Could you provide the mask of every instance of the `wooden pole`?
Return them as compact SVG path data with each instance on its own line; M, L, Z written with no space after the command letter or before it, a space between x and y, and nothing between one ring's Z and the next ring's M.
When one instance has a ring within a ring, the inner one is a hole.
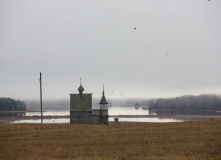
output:
M42 75L40 71L40 100L41 114L41 129L43 129L43 123L42 110L42 81L41 77Z

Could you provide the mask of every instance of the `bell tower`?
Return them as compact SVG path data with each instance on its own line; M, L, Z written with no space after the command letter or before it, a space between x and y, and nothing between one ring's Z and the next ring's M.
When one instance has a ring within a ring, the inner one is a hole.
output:
M108 109L107 106L108 108L108 103L107 102L104 93L105 95L104 88L104 84L103 87L102 97L99 104L100 106L100 120L102 124L108 125Z
M104 93L105 95L104 88L104 84L103 87L102 97L99 104L100 104L100 108L101 110L105 109L106 111L107 107L108 103L107 103Z

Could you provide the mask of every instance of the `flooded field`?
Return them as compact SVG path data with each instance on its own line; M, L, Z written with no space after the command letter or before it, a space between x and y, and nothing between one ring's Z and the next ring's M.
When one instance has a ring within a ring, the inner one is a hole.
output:
M213 120L221 120L221 112L213 111L189 111L167 110L150 110L146 108L138 107L127 107L113 106L108 110L109 112L109 122L113 122L115 117L119 117L119 122L152 122L150 123L157 122L179 122L188 121ZM70 114L70 110L69 106L57 106L53 107L43 107L43 116L46 116L50 118L48 118L43 120L45 124L46 123L69 123L70 121L69 117L68 117ZM13 120L1 122L0 123L41 123L41 121L38 117L41 115L39 107L28 107L29 112L4 112L0 113L0 116L5 117L31 117L29 118L24 120ZM166 118L168 117L172 117L175 115L192 115L192 117L198 117L196 118L184 118L180 117L172 118ZM216 115L218 117L214 118L210 118ZM59 116L63 116L60 119ZM202 116L201 118L196 116Z

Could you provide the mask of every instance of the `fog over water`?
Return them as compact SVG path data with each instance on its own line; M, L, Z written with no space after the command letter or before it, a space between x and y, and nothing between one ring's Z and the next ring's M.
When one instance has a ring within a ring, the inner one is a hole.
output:
M87 0L74 1L68 0L37 0L0 0L0 89L0 97L9 97L22 100L39 99L39 73L42 72L43 90L43 99L68 99L70 93L76 93L79 86L79 80L81 76L85 93L93 93L93 97L100 98L102 93L102 85L105 84L105 94L107 98L121 99L134 97L139 98L171 97L189 94L198 95L204 93L221 94L221 62L221 44L221 0L215 0L150 0L141 0L137 1L129 0L108 1L100 0L91 1Z

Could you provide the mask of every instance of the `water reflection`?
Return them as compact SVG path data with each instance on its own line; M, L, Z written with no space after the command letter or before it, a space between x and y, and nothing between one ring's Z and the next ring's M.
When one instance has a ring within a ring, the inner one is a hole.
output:
M55 123L70 123L70 119L68 118L64 118L66 119L44 119L43 122L44 124ZM41 123L41 120L39 119L37 120L17 120L8 122L11 124L22 123Z
M113 106L115 107L111 107L108 111L109 115L150 115L149 112L149 110L135 109L135 107L125 107Z
M164 122L162 123L171 122L182 122L186 120L181 120L169 118L119 118L118 122L144 122L155 123L159 123L157 122L161 123ZM112 122L114 121L114 118L109 118L109 121Z
M55 116L61 116L70 115L70 107L68 106L63 106L57 107L57 106L55 107L43 107L43 115L46 116L50 116L48 115ZM30 107L29 110L35 110L39 112L28 112L27 111L26 116L39 116L41 115L41 111L40 113L39 108L34 107Z
M164 119L156 118L119 118L119 122L145 122L154 123L158 122L158 123L175 122L181 122L186 120L181 120L169 118L162 118ZM70 119L68 118L64 118L66 119L44 119L43 122L44 124L57 123L66 123L66 124L70 123ZM30 119L32 120L17 120L8 122L4 122L4 124L8 124L25 123L41 123L41 122L40 118L39 120L34 120ZM110 117L109 120L109 122L114 122L114 118Z
M148 110L151 116L152 115L221 115L221 113L220 112L212 111L203 111L191 110L193 111L189 110L190 111L186 110L188 111L182 110L184 111L180 110L182 111L174 110Z
M141 108L129 107L112 106L109 110L109 115L111 116L124 115L221 115L221 113L220 112L212 111L181 111L161 110L150 110ZM205 120L209 120L208 118L194 119L195 118L187 119L182 118L184 119L160 118L119 118L119 122L161 122L159 123L166 122L177 122L188 121ZM50 116L48 115L55 116L61 116L70 115L70 107L68 106L64 107L63 106L59 107L44 107L43 110L43 116ZM39 112L39 108L27 108L30 110L35 110L38 112L27 112L1 113L0 116L14 117L31 116L39 116L42 114ZM70 119L68 118L60 118L56 119L43 119L44 123L70 123ZM7 122L2 122L5 123L41 123L40 119L38 120L19 120ZM114 121L114 117L110 117L108 121L113 122Z

